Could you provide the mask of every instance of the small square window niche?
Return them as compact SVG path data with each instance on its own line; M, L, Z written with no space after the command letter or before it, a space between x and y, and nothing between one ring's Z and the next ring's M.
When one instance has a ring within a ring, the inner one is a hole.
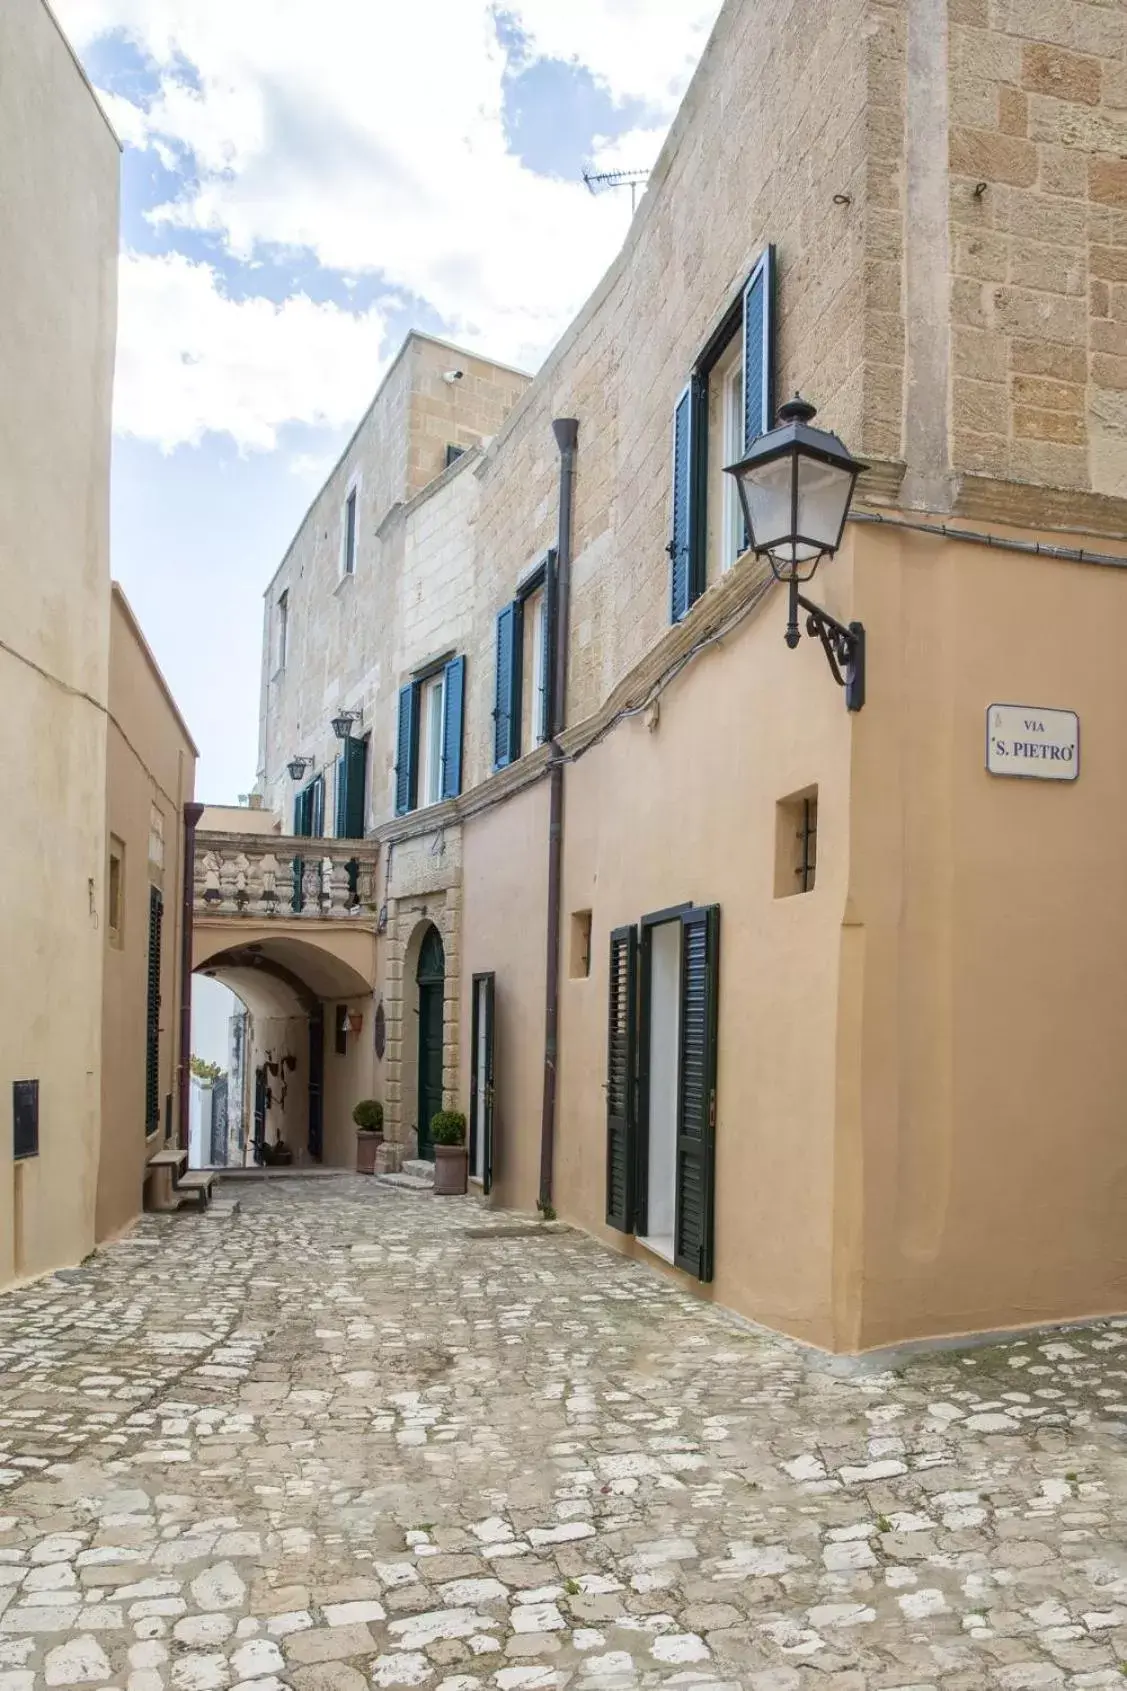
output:
M780 898L813 891L816 879L818 831L818 787L814 785L777 803L776 814L775 897Z
M588 978L590 973L592 923L592 910L586 910L573 913L571 919L569 970L570 979Z

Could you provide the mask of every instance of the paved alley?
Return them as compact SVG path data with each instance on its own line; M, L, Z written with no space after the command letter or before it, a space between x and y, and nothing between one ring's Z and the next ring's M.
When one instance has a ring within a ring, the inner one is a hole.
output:
M0 1691L89 1686L135 1691L363 1691L372 1688L751 1686L760 1691L940 1686L1018 1691L1119 1685L1127 1658L1126 1323L910 1363L893 1375L841 1379L571 1232L505 1237L474 1201L421 1198L350 1177L243 1185L206 1216L153 1217L84 1266L0 1300Z

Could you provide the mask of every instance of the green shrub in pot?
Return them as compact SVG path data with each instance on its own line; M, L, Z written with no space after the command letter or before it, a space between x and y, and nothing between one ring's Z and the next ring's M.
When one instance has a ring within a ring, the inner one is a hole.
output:
M354 1108L352 1115L354 1123L361 1131L372 1132L382 1132L383 1128L384 1110L381 1102L369 1099L359 1102Z
M430 1137L434 1145L457 1147L464 1146L466 1139L466 1115L460 1112L444 1110L438 1112L432 1117L430 1125Z

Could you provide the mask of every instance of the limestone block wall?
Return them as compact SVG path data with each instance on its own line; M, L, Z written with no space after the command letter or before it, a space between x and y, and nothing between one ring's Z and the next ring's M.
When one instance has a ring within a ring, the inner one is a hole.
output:
M972 472L1120 496L1127 494L1127 12L1122 5L1075 0L950 0L950 130L951 310L953 357L953 445L955 466Z
M259 780L266 807L278 811L285 831L291 829L294 788L284 767L296 754L316 758L317 769L328 769L326 826L332 828L332 764L340 752L329 722L339 708L363 712L360 733L373 730L370 826L386 818L388 752L395 730L383 714L390 698L392 711L405 647L417 652L411 620L426 622L430 607L426 594L404 580L403 526L393 514L443 472L447 444L471 447L496 432L529 378L424 336L411 334L339 462L314 501L265 595L263 639ZM357 554L355 574L342 577L343 513L351 489L357 498ZM286 660L279 664L279 600L287 600ZM456 369L464 373L457 383L442 380Z

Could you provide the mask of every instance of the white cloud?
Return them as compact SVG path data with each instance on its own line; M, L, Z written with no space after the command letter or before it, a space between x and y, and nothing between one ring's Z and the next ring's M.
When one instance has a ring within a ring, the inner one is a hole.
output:
M121 29L140 47L160 76L160 91L144 112L115 97L112 114L127 141L156 148L164 162L186 160L183 191L153 214L168 233L206 231L243 263L276 249L309 251L320 265L352 275L380 275L389 287L425 301L455 338L509 362L534 368L582 303L621 242L629 217L628 195L590 196L578 179L583 158L575 157L572 181L538 175L507 150L503 118L506 60L497 39L493 0L435 0L395 7L382 0L175 0L55 0L80 49L108 30ZM655 122L630 138L646 166L654 154L718 8L717 0L506 0L537 53L585 65L617 99L645 100ZM221 372L223 358L241 350L246 308L221 300L211 283L200 293L216 342L200 346L212 379L189 380L182 399L143 392L156 381L139 366L129 372L119 416L139 432L158 425L167 445L181 415L190 440L209 427L226 427L245 445L261 445L311 369L301 360L281 377L268 368L268 346L329 335L337 347L350 339L344 318L295 301L295 310L253 318L261 359ZM151 320L153 292L187 285L183 274L134 261L123 291L123 344L155 341L153 324L130 330L124 313L140 293ZM168 383L181 382L172 350L158 361ZM609 143L598 156L625 162L625 149ZM336 378L310 389L319 396L342 389Z
M378 308L359 315L297 295L278 305L259 297L242 301L225 296L214 269L176 254L157 256L126 254L121 265L116 417L118 431L154 442L167 451L182 443L197 443L208 430L225 429L243 448L268 450L276 445L279 427L294 421L340 427L355 418L369 400L387 364L381 354L386 325Z

